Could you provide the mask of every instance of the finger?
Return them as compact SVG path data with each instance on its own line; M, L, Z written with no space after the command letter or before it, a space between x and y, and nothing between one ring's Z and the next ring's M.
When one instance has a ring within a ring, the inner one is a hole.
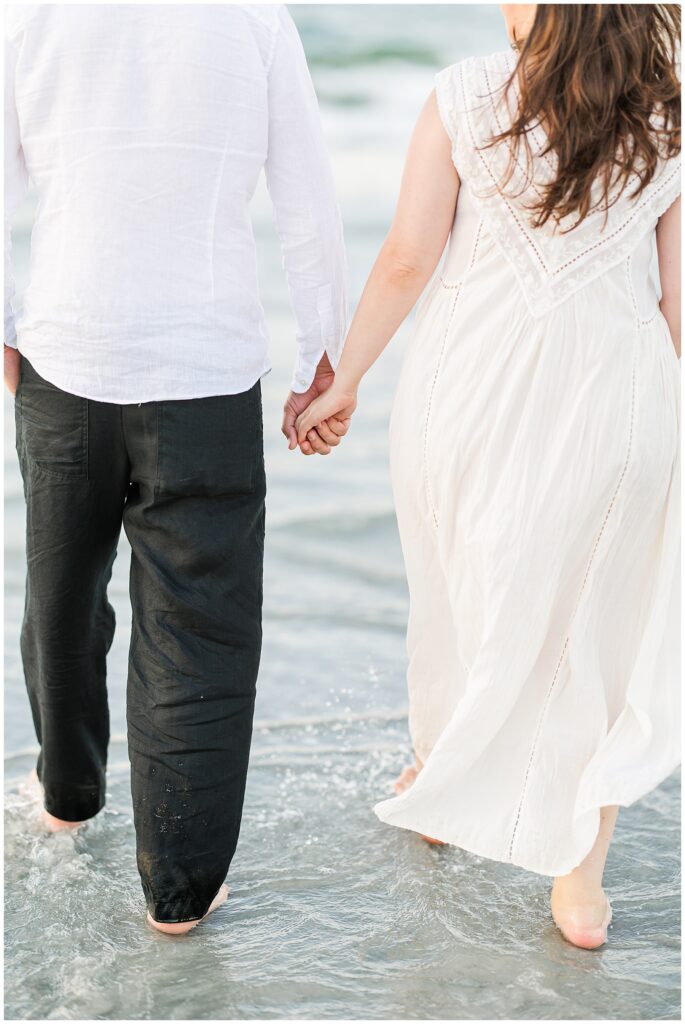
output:
M281 429L282 432L286 438L288 443L288 449L292 450L297 447L297 435L293 426L288 427L284 425Z
M320 436L317 429L312 429L307 433L307 438L315 452L322 455L330 453L330 446L323 441Z
M281 427L281 431L288 441L288 447L291 451L296 445L296 432L294 428L295 416L293 411L290 406L286 403ZM295 444L293 444L293 439L295 436Z
M315 454L309 442L305 439L300 445L300 449L303 454L308 456Z
M339 437L343 437L349 428L350 419L344 420L335 416L327 418L327 423L332 432L333 432Z
M308 431L312 429L312 425L311 418L307 410L297 418L295 425L298 442L301 444L307 436Z
M317 427L317 431L322 440L330 446L334 447L340 444L340 437L329 427L328 422L324 420Z

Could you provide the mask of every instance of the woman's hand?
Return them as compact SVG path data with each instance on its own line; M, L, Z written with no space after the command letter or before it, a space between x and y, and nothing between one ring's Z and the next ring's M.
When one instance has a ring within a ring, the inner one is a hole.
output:
M350 419L357 405L356 391L345 389L334 382L331 387L311 403L305 411L298 416L295 426L297 433L297 441L305 454L312 454L303 447L309 442L314 448L318 436L330 447L337 446L349 427ZM327 450L320 454L328 454Z
M15 396L20 377L20 362L21 356L17 349L4 344L4 377L5 383L12 396Z
M303 393L290 392L285 403L281 432L287 437L289 450L293 450L299 446L295 426L296 420L316 398L328 390L332 385L335 375L327 355L325 353L317 368L315 376L309 389ZM331 447L337 445L348 428L340 424L322 425L322 432L313 431L311 439L299 445L303 454L310 455L315 453L324 454L330 453Z

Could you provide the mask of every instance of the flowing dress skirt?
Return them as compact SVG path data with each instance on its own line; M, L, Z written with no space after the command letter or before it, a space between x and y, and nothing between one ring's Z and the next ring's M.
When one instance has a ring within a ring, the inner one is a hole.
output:
M569 873L594 845L602 805L628 805L667 778L679 761L679 650L678 361L662 314L640 321L626 285L626 265L615 267L542 318L530 315L509 266L487 242L468 282L448 286L436 278L420 311L401 377L391 423L392 477L411 600L408 632L410 727L415 753L426 765L410 790L375 807L383 821L435 837L475 853L550 875Z

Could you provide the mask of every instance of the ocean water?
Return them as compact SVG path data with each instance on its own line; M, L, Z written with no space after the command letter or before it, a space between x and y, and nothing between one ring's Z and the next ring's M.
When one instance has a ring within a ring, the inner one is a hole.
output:
M549 919L547 879L453 849L433 849L411 834L379 824L371 809L410 757L406 720L404 631L408 600L387 470L387 421L407 330L402 331L363 384L358 412L346 443L327 460L288 452L278 427L294 354L292 322L264 192L254 202L262 287L272 333L273 372L263 381L269 494L265 586L265 640L242 836L229 877L228 903L184 940L161 936L148 930L135 865L125 734L125 678L130 619L127 594L128 546L123 534L110 592L119 625L109 662L112 733L107 808L76 835L43 835L35 801L18 790L35 761L35 743L23 684L18 647L24 588L24 507L14 450L12 400L5 396L5 561L6 1017L16 1019L676 1019L679 1015L679 780L675 777L621 815L606 874L615 916L608 947L592 954L564 943ZM390 221L409 133L438 69L470 53L485 53L507 45L495 5L396 6L293 6L320 97L346 228L352 299L357 297ZM26 281L32 203L29 199L16 220L15 251L19 287Z

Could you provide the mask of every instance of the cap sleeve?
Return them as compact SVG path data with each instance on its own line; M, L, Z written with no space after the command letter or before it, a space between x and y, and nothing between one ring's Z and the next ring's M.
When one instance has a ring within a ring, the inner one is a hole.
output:
M457 141L457 113L455 88L456 84L454 72L456 65L452 65L438 73L435 78L435 89L439 113L444 128L454 148Z

